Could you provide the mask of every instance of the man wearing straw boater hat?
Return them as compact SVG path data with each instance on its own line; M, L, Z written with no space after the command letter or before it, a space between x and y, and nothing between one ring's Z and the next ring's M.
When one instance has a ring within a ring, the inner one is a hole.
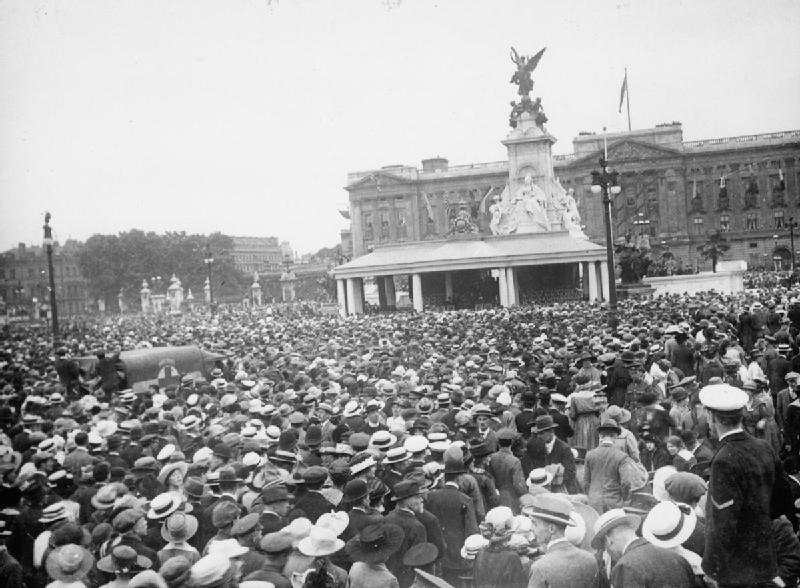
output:
M575 526L575 522L571 519L572 505L567 499L555 494L546 493L528 497L521 501L523 514L531 520L533 531L540 546L544 551L544 556L534 561L530 570L528 586L534 588L592 588L595 584L598 572L598 567L594 557L590 553L575 546L565 537L565 528Z

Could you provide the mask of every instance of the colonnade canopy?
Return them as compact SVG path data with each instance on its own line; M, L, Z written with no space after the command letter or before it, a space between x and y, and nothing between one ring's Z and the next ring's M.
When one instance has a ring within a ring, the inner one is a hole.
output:
M334 269L334 276L339 279L374 276L505 267L601 261L605 260L605 248L585 239L573 236L567 231L498 236L482 236L477 238L428 241L394 244L376 248L373 252L356 258Z

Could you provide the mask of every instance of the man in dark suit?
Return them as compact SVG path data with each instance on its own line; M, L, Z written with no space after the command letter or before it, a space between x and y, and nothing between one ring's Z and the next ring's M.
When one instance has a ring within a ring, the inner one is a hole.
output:
M599 550L604 548L615 563L612 567L610 581L612 587L629 588L638 587L659 588L691 587L695 585L695 578L691 566L685 558L674 551L653 545L646 540L637 536L637 530L642 520L638 515L627 514L621 509L612 509L602 515L595 524L597 532L592 540L592 547Z
M422 490L417 482L412 480L404 480L395 485L394 494L394 500L397 507L385 517L385 522L397 525L404 530L404 539L399 549L386 560L386 565L390 572L396 577L401 588L409 588L414 580L414 573L412 568L403 564L403 555L415 544L427 542L427 533L424 526L417 518L416 513L424 508L421 494Z
M777 508L784 499L780 496L782 467L773 450L765 441L753 438L742 429L742 410L749 400L746 392L725 384L706 386L700 393L700 399L711 414L711 428L721 444L711 464L710 477L706 510L706 543L702 564L703 570L721 586L742 586L767 585L779 575L772 531L772 518L780 515Z
M307 492L296 501L294 511L297 512L302 511L306 517L314 523L318 520L321 515L333 511L333 506L324 496L320 491L328 476L328 472L324 467L318 466L312 466L304 471L302 476L307 488Z
M636 471L632 461L627 454L614 447L614 442L620 431L619 425L612 419L602 420L598 430L600 441L599 446L587 453L584 474L584 490L588 496L590 506L600 513L613 508L620 508L630 493L632 480L636 478Z
M563 485L568 493L575 494L580 491L577 480L577 470L572 450L566 443L555 436L555 430L558 426L550 415L538 416L532 431L534 435L527 443L526 451L533 468L544 467L548 465L559 464L564 467Z
M494 477L500 497L499 496L500 505L510 507L515 514L519 512L519 497L528 492L523 474L520 460L511 453L511 445L518 435L506 427L498 431L497 438L499 450L490 457L487 470Z
M445 458L445 483L443 488L435 490L429 493L426 501L427 509L437 517L444 531L445 547L444 553L440 555L444 579L454 584L458 584L458 579L469 566L467 562L461 557L460 550L468 536L478 533L476 516L472 500L460 490L458 485L459 467L449 468L448 457L446 453Z

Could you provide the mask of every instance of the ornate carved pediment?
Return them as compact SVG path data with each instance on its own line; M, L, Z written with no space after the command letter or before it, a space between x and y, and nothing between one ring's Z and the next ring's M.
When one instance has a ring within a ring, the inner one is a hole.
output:
M627 140L609 146L608 151L608 157L609 161L614 162L626 160L634 160L668 156L673 156L679 153L671 149L650 145L635 141Z
M408 184L409 181L402 177L386 172L378 171L365 176L345 187L348 191L359 190L365 190L373 189L378 190L390 187Z

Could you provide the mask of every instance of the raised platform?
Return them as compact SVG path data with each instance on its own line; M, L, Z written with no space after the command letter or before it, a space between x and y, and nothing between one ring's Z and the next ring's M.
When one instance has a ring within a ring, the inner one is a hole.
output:
M744 291L744 269L731 270L712 272L702 272L698 274L679 275L663 277L648 277L643 279L644 283L652 287L654 295L667 294L695 294L712 291L728 294L738 293Z

